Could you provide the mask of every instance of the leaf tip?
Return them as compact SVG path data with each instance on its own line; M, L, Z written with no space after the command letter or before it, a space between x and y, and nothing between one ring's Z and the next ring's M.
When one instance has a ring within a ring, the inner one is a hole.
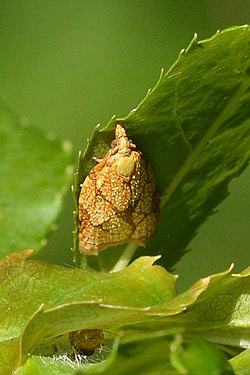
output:
M183 57L183 56L185 53L185 48L181 49L181 51L179 53L179 58Z
M198 39L198 35L195 31L193 38L193 42L197 43Z

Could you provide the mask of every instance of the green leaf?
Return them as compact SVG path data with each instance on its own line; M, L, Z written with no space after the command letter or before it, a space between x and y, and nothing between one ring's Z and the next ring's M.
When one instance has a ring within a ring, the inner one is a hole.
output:
M32 248L36 250L40 248L48 234L53 228L53 224L57 217L61 208L63 196L70 182L72 169L69 165L71 158L71 150L68 144L62 145L52 140L45 138L41 133L31 126L24 123L2 105L0 105L0 147L1 151L0 170L0 254L3 256L16 249L21 249Z
M118 338L115 343L114 347L110 356L107 360L101 363L93 365L90 360L83 360L79 359L78 363L71 362L65 358L59 362L54 359L45 360L37 357L30 357L27 361L17 372L18 375L40 374L59 374L63 373L72 374L98 374L96 373L121 375L130 373L135 374L148 374L159 373L159 369L163 375L166 369L169 370L171 367L167 355L168 351L169 351L170 339L164 332L159 332L151 334L137 335L126 338ZM60 369L62 372L58 371L59 363L61 367Z
M62 340L67 349L65 355L70 355L71 350L67 336L67 332L84 329L103 329L105 339L104 348L111 339L121 335L125 340L138 334L143 335L149 332L158 337L160 331L164 331L168 336L180 332L187 338L201 337L218 343L246 347L250 344L250 318L249 313L250 269L238 274L230 274L231 270L205 278L200 280L185 292L178 295L175 290L176 277L170 274L160 266L153 265L155 258L144 257L137 260L121 272L107 274L84 270L66 268L32 260L24 260L31 252L27 251L22 253L13 253L0 263L0 296L1 300L0 311L0 353L4 360L0 362L0 373L7 374L25 364L28 358L32 356L36 363L40 361L34 357L44 358L41 345L53 353L49 357L53 363L53 356L59 355L59 349L53 352L60 343L59 335L66 335Z
M98 364L80 357L77 363L65 356L59 360L55 358L44 358L32 356L27 361L16 373L18 375L45 374L60 374L64 373L71 374L107 374L124 375L129 373L136 374L145 374L192 375L227 375L234 374L230 365L223 354L211 344L202 340L184 341L181 335L174 337L163 331L158 332L133 335L125 338L118 338L110 355L109 358Z
M182 337L177 337L175 341L171 345L171 349L170 358L172 366L177 370L179 374L198 375L202 374L203 375L229 375L234 373L230 365L223 354L212 345L209 343L200 339L182 343Z
M220 274L213 275L207 278L208 284L207 288L203 294L197 299L193 305L189 307L184 315L180 317L183 321L186 331L193 335L198 335L210 341L222 344L241 347L248 348L250 344L250 267L239 274L231 274L232 268ZM180 320L177 324L181 324Z
M84 156L80 155L78 172L76 176L74 192L76 204L78 199L80 184L94 164L93 156L101 158L110 147L110 143L114 137L114 131L116 123L123 123L130 137L143 152L153 166L161 199L161 213L156 235L145 248L139 248L136 255L162 255L160 262L169 269L177 262L184 253L187 246L196 233L201 224L213 213L216 206L228 196L228 183L246 168L250 154L250 91L250 30L247 25L228 29L217 33L210 39L198 42L196 36L187 49L182 51L177 61L166 73L162 74L156 86L150 91L142 102L125 118L113 118L105 129L96 128ZM106 250L97 257L88 257L87 262L89 266L97 268L111 269L125 246ZM83 266L87 259L77 253L77 229L75 229L75 260ZM75 224L77 228L77 220L75 216Z
M137 320L148 306L155 305L172 298L175 294L174 282L175 278L162 268L158 266L151 267L154 260L147 258L139 260L121 273L113 274L101 274L51 265L37 261L24 261L31 252L27 251L22 253L13 253L2 261L0 271L1 282L0 297L2 302L0 306L0 336L3 347L5 347L6 340L13 340L8 344L13 346L10 352L16 356L14 363L18 364L24 361L30 350L43 339L74 330L86 328L100 328L109 327L116 332L117 328L122 324L130 322L131 317ZM14 338L21 341L18 351ZM172 314L177 309L172 309L168 312Z
M237 375L248 375L250 372L250 349L248 349L238 355L230 360L230 363L236 374Z

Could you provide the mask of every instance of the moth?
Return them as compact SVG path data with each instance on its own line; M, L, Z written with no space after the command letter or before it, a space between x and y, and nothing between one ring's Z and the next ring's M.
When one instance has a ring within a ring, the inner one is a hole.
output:
M156 184L152 169L147 162L142 153L129 138L123 125L117 124L115 132L115 139L112 143L111 149L106 154L103 159L97 159L97 164L90 172L82 184L78 204L78 217L79 225L78 232L80 253L87 255L97 255L108 247L123 244L131 241L139 245L144 245L154 234L159 214L159 198L156 188Z

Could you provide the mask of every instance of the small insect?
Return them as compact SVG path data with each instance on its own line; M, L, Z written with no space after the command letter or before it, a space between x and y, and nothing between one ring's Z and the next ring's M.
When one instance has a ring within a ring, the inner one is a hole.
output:
M115 134L115 139L112 143L111 148L107 153L103 159L97 159L98 164L92 169L82 184L79 200L78 212L79 226L79 252L88 255L95 255L111 246L114 246L132 241L140 245L144 245L154 234L159 214L159 198L156 189L155 179L152 170L146 161L141 151L137 150L136 146L128 137L124 128L121 124L117 124Z
M96 329L84 329L77 331L73 331L69 333L69 340L74 350L78 353L82 355L86 355L88 356L92 355L95 351L96 348L103 344L104 340L104 336L102 330Z
M101 349L104 342L104 334L102 330L98 329L81 329L83 330L73 331L54 337L48 338L44 340L33 348L31 354L38 356L45 356L58 357L66 356L72 360L75 360L77 356L81 355L86 356L90 356L94 353L97 348Z

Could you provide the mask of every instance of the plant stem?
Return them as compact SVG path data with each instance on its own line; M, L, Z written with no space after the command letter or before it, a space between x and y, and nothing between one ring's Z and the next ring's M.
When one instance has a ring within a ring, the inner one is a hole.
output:
M129 242L121 256L111 271L110 271L111 273L118 272L122 270L128 265L134 254L138 246L137 244L130 242Z

